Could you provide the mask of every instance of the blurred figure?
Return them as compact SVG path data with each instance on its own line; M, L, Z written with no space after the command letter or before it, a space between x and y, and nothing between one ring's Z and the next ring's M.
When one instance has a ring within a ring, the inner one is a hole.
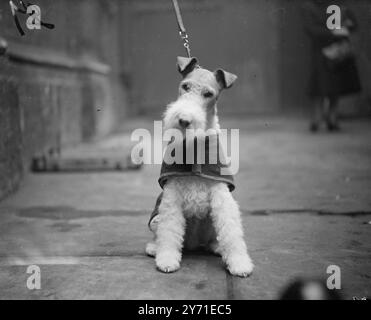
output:
M327 20L330 15L326 13L327 6L334 4L326 0L313 0L306 2L303 6L303 19L305 31L311 40L312 46L312 66L309 87L309 94L313 100L314 104L313 118L309 129L314 132L318 130L324 120L329 131L335 131L339 130L338 115L338 103L341 96L357 93L361 91L360 81L350 40L352 33L356 31L357 27L356 20L350 11L345 7L341 7L341 29L337 29L331 30L327 28Z
M338 290L329 290L324 283L318 280L309 280L297 279L288 285L282 292L280 296L280 300L340 300L341 298L337 291Z

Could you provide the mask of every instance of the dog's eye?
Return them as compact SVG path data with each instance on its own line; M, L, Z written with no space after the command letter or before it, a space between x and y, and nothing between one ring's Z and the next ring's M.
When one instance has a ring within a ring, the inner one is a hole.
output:
M185 84L181 84L183 85L181 86L183 90L185 90L187 93L190 89L190 85L187 83L183 83Z
M211 91L207 91L203 93L203 95L205 98L209 98L213 97L213 93Z

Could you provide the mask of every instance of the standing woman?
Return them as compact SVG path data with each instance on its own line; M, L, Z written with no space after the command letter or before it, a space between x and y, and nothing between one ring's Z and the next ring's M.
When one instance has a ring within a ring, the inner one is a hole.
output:
M311 131L316 132L324 120L329 131L334 131L339 130L338 117L338 106L339 98L345 95L357 93L361 91L359 76L350 40L352 33L357 30L357 23L353 15L348 9L341 7L341 29L336 29L332 30L328 29L326 23L329 16L326 11L327 7L332 3L326 0L313 0L303 4L303 19L305 31L311 40L312 48L312 67L308 93L313 100L314 104L313 118L310 127Z

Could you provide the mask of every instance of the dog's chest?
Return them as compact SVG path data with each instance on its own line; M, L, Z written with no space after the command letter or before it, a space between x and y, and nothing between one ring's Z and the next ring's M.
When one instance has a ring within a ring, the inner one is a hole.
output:
M181 200L183 213L186 218L196 217L201 219L206 217L210 211L211 189L210 190L211 185L216 183L199 177L176 177L174 181L178 195Z

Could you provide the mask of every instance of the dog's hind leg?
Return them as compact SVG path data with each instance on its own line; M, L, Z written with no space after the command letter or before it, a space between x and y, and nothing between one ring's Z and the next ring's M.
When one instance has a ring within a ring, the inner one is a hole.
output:
M214 186L212 191L211 206L211 211L210 213L216 232L218 244L217 249L231 274L243 277L245 277L251 274L253 269L253 264L247 252L246 244L245 244L243 236L243 231L240 218L240 213L238 205L232 196L226 184L221 183Z
M146 246L145 251L148 256L155 257L156 255L157 248L156 241L156 236L158 227L158 223L159 217L157 212L157 215L152 218L149 224L149 227L152 232L153 232L154 236L153 241L149 242ZM158 206L160 203L159 201Z
M221 256L221 255L218 242L216 240L214 241L210 241L212 242L208 243L207 248L206 246L207 251L215 255L220 256Z
M156 264L159 270L166 272L173 272L179 269L182 255L182 250L185 231L185 219L182 212L181 201L178 197L178 194L169 182L164 191L163 198L159 207L158 224L156 235Z
M146 246L145 251L148 256L155 257L156 255L157 247L155 242L148 242Z

